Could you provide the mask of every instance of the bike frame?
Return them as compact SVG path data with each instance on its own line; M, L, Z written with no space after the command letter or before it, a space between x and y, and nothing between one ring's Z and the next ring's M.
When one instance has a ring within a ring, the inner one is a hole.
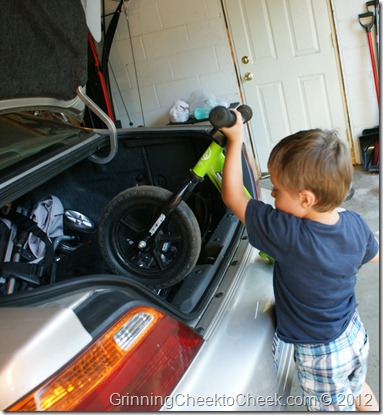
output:
M223 147L213 140L212 142L201 157L196 164L192 169L192 171L194 174L202 179L207 175L219 192L221 192L222 182L222 172L225 160L225 157L223 153ZM245 187L244 186L244 191L247 196L252 197Z
M150 229L147 236L138 243L139 249L145 249L152 244L150 243L157 235L166 219L182 201L186 200L198 184L203 181L207 175L219 192L221 192L222 182L222 174L225 158L223 153L224 147L224 137L217 135L217 131L213 131L212 135L214 139L192 169L191 169L187 178L183 184L172 196L168 202L163 206L158 217ZM244 191L246 195L251 196L247 189L244 186Z

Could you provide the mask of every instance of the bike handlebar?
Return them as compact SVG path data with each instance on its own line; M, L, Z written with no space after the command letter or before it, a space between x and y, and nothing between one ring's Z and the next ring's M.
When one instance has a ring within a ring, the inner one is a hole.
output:
M209 121L215 128L230 127L234 125L236 121L236 114L229 109L223 106L217 106L212 109L209 115ZM253 113L251 108L246 105L241 105L236 109L241 113L244 123L248 122L252 117Z

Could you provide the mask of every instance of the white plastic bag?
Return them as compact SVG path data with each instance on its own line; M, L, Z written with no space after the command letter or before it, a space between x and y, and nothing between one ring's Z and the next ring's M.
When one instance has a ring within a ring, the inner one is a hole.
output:
M189 112L189 104L186 102L181 100L177 100L172 108L170 109L169 114L169 118L171 122L176 123L181 123L186 122L189 118L190 113Z

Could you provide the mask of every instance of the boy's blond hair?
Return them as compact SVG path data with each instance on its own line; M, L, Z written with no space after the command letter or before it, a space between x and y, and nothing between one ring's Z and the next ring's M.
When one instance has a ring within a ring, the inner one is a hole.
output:
M345 142L340 139L335 131L315 129L302 131L284 138L273 149L268 160L268 169L277 180L280 186L292 191L311 190L318 200L313 208L319 212L329 211L339 206L345 199L350 189L353 173L353 168L349 149Z

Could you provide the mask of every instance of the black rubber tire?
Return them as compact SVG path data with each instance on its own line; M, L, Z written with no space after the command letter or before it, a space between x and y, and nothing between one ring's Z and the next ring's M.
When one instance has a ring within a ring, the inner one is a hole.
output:
M141 186L128 189L115 196L107 206L100 221L99 228L99 243L102 254L112 271L120 275L125 275L153 289L166 288L174 285L181 281L192 271L199 257L201 246L201 236L199 226L194 214L185 202L181 202L167 219L156 239L154 245L145 252L141 251L137 248L138 243L148 231L154 220L165 203L171 197L171 192L163 188L152 186Z

